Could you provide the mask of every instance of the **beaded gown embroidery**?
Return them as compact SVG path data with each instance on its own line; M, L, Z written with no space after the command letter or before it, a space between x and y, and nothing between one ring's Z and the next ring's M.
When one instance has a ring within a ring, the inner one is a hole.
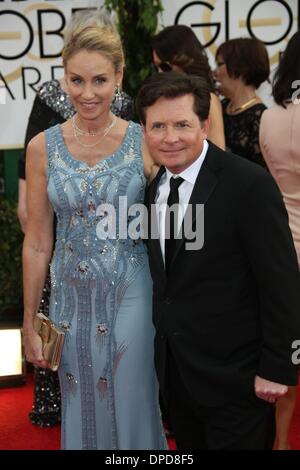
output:
M121 236L118 221L115 238L104 239L97 236L99 227L106 227L108 212L99 206L109 203L116 209L116 221L125 214L119 203L126 200L128 208L135 203L143 203L145 184L141 151L141 128L130 121L123 143L117 152L92 167L72 157L65 146L60 126L56 125L46 131L48 154L48 195L57 217L57 239L51 266L51 281L50 316L54 322L66 330L66 339L59 373L62 397L62 449L164 449L166 444L160 417L157 385L153 360L152 289L145 246L141 239L134 240ZM126 218L126 226L131 220Z
M25 149L31 139L40 132L58 123L61 123L70 118L74 115L75 110L68 96L62 88L58 80L50 80L42 84L35 99L29 119L26 135L25 144ZM50 370L34 367L34 397L32 410L29 414L31 422L42 427L49 427L61 422L61 401L59 381L57 373ZM129 121L133 118L134 114L133 100L125 93L122 90L119 99L114 99L111 106L111 111L117 116ZM49 309L50 287L50 283L49 276L47 276L39 309L47 316ZM25 179L25 157L26 153L24 150L19 162L19 178Z

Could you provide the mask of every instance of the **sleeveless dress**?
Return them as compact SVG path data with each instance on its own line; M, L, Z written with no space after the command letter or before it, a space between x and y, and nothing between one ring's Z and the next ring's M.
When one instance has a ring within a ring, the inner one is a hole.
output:
M154 367L152 311L152 283L149 270L146 249L141 238L132 239L121 234L121 216L124 220L124 200L129 208L132 204L143 203L146 180L143 173L143 163L141 151L141 127L130 121L122 144L116 152L92 167L76 159L69 153L59 124L45 131L48 156L48 195L57 217L57 239L50 269L51 275L51 291L49 317L67 332L59 373L62 398L62 449L166 449L166 443L161 421L158 400L158 387ZM103 237L111 213L109 207L103 204L108 204L115 208L116 222L116 236ZM125 226L129 226L132 217L126 214ZM102 237L97 236L102 228Z
M68 95L62 88L59 80L49 80L41 85L35 99L29 118L25 140L25 147L19 159L19 178L26 179L25 170L26 149L29 142L34 136L43 131L56 124L64 122L75 114L76 111L71 102ZM61 400L59 380L57 372L47 369L39 368L34 366L34 396L32 410L29 414L30 421L34 424L43 427L49 427L61 422ZM128 121L134 118L134 101L121 89L121 96L112 100L111 109L112 113L119 117ZM44 287L41 301L39 311L48 316L49 312L49 303L51 286L50 283L50 276L47 276ZM56 220L53 225L56 239Z
M226 147L233 153L266 168L266 164L261 151L259 143L259 130L261 117L263 113L267 108L263 103L258 103L248 108L237 114L233 115L228 114L226 111L230 100L226 98L222 102L223 116Z

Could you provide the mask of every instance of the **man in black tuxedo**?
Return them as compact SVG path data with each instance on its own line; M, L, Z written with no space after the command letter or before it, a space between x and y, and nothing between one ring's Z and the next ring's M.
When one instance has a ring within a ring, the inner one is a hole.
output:
M166 403L179 449L271 449L275 430L275 401L285 394L288 386L297 384L297 367L292 361L293 341L300 338L300 283L297 259L282 197L272 177L264 169L233 154L225 152L206 140L209 123L210 94L203 79L172 72L153 75L143 83L137 99L137 107L149 152L160 168L146 193L151 233L148 242L150 267L154 284L153 301L153 318L156 329L155 346L155 362L162 395ZM189 202L188 208L176 217L167 217L169 205L178 204L182 207ZM183 234L176 235L181 226ZM155 225L159 231L155 237Z

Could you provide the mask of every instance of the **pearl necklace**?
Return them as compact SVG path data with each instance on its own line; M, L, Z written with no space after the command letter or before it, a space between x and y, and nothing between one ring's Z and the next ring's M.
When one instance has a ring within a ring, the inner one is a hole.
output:
M235 113L244 109L249 106L256 101L257 97L258 96L254 96L242 105L238 107L233 109L232 103L230 100L229 107L230 113Z
M80 141L79 134L92 137L90 136L94 136L98 134L99 133L87 133L79 128L76 124L75 120L75 116L73 116L72 121L73 130L74 136L78 142L82 147L90 148L94 147L100 143L106 136L116 124L117 120L115 115L109 125L104 129L101 130L101 134L100 139L99 139L95 142L92 144L86 144Z

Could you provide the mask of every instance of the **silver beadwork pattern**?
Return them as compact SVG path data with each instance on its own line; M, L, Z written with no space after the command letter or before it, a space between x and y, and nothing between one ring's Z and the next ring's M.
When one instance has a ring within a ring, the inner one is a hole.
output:
M113 204L118 221L120 214L119 198L127 198L128 204L143 203L146 183L141 152L141 127L130 121L123 143L117 152L92 167L72 156L65 144L59 124L45 131L48 151L48 196L57 216L57 229L55 249L51 265L52 286L49 315L56 324L66 326L66 336L61 366L59 372L62 391L62 441L64 449L165 449L158 404L157 384L153 361L153 343L154 331L152 323L151 306L152 287L147 259L146 247L141 239L120 238L119 225L114 238L101 239L97 237L96 226L106 220L108 216L105 210L98 213L97 208L104 203ZM132 430L124 432L124 420L132 426ZM140 416L145 414L145 422L141 423Z

